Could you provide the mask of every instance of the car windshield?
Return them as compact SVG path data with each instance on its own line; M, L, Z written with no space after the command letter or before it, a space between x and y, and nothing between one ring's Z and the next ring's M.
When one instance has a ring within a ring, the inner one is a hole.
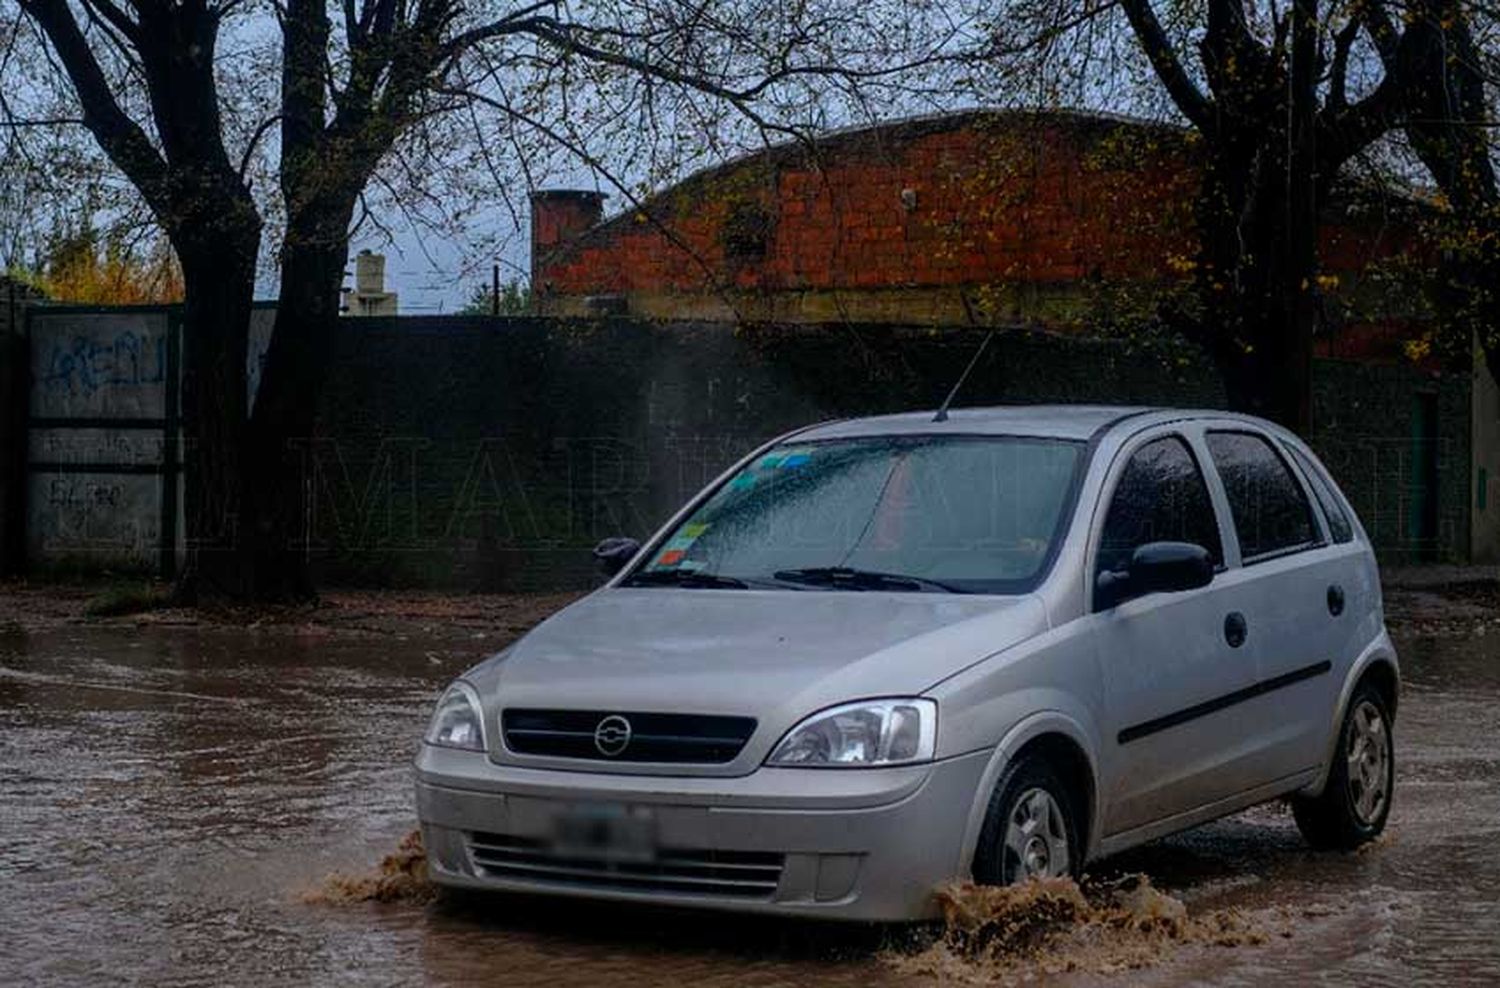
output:
M726 482L669 535L627 584L704 587L771 586L806 589L942 591L978 593L1020 593L1035 585L1061 532L1084 447L1076 441L1012 437L868 437L864 438L784 444L761 455Z

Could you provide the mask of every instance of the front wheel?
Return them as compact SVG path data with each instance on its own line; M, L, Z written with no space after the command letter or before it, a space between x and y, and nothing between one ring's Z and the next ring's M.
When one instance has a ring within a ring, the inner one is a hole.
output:
M1382 832L1388 819L1394 784L1394 749L1391 720L1383 697L1366 682L1357 687L1350 700L1340 732L1340 739L1323 793L1316 797L1295 797L1292 802L1295 819L1306 841L1318 849L1352 849L1372 840Z
M1083 854L1072 795L1055 770L1041 757L1034 755L1022 758L1007 768L996 786L979 839L973 869L974 878L982 884L1007 885L1035 878L1076 876L1081 872Z

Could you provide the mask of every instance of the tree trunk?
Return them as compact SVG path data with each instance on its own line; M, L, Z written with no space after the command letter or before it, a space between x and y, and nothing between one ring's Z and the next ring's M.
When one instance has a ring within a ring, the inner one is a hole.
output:
M1273 112L1223 123L1208 147L1196 213L1201 242L1198 275L1201 316L1189 332L1218 369L1230 409L1258 415L1297 430L1306 430L1310 404L1310 366L1313 310L1309 291L1316 254L1316 226L1291 224L1288 145L1284 111Z
M310 565L309 497L313 496L309 440L314 436L318 403L333 363L339 316L339 293L348 257L347 230L353 211L352 200L346 207L339 204L293 218L281 255L281 284L274 327L250 421L245 453L247 483L244 498L249 539L247 564L253 576L252 594L261 600L306 600L316 596Z
M242 451L246 425L246 360L258 237L251 236L248 243L184 243L176 246L183 269L185 291L183 337L183 416L187 561L178 583L178 595L190 601L206 596L243 597L250 591L243 563L241 529L243 472Z

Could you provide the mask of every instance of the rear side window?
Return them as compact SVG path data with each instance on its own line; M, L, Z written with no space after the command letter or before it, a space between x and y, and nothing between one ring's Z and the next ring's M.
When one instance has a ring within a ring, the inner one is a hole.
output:
M1312 544L1317 540L1310 507L1302 490L1286 463L1265 438L1258 435L1241 432L1210 432L1206 439L1212 459L1223 482L1244 559L1248 560Z
M1213 507L1200 469L1184 441L1175 436L1153 440L1140 447L1127 462L1114 491L1104 523L1095 572L1125 570L1135 548L1151 541L1177 541L1195 543L1209 550L1217 566L1222 560L1222 549Z
M1333 541L1337 543L1346 543L1351 541L1353 536L1352 524L1338 497L1331 489L1323 474L1307 457L1294 447L1287 447L1305 476L1325 516Z

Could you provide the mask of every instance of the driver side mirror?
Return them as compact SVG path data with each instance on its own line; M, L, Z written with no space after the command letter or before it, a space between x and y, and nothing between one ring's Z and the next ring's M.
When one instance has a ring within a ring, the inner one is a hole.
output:
M641 547L639 540L627 537L614 537L604 539L591 552L601 573L607 577L611 577L618 573L639 551Z
M1096 581L1096 600L1099 607L1112 607L1128 599L1156 592L1175 592L1195 589L1208 585L1214 578L1214 566L1212 556L1207 549L1194 543L1163 541L1142 544L1135 549L1126 571L1101 571Z

